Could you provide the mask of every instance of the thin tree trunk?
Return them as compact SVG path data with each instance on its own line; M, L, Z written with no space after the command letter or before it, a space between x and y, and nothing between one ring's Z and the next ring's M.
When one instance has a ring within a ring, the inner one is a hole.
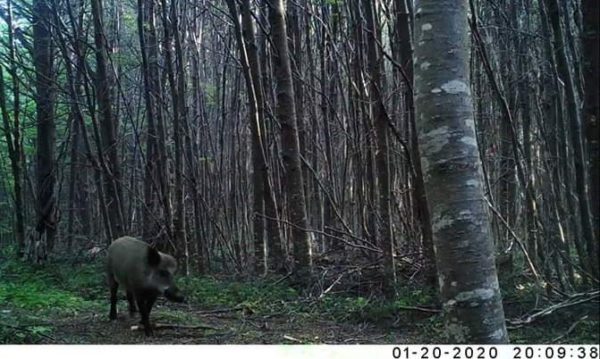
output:
M283 251L281 246L281 242L278 218L272 183L269 176L267 152L265 148L266 138L265 109L264 91L263 87L261 70L255 36L255 29L249 0L243 0L241 8L242 24L242 33L246 46L251 76L257 104L258 122L256 125L256 133L253 132L253 151L259 150L261 155L259 172L262 179L262 193L264 204L264 212L266 216L267 250L264 254L266 266L270 265L277 270L283 268Z
M45 233L47 250L51 251L54 245L54 239L57 228L57 207L54 189L56 182L56 174L54 152L55 152L56 128L54 117L54 97L55 99L53 64L52 41L52 31L50 21L52 17L48 0L36 0L33 4L33 40L34 44L33 59L36 75L36 92L35 96L36 108L37 138L36 172L37 188L37 222L36 229L41 238Z
M421 224L423 250L424 250L427 269L427 274L428 280L432 285L436 284L436 272L430 215L427 206L427 200L424 187L424 183L419 151L414 108L414 98L412 90L413 78L413 65L412 58L413 50L409 20L410 16L406 2L408 0L396 0L396 4L398 13L398 28L400 44L400 53L401 61L408 83L406 84L407 90L405 94L405 111L411 137L410 143L414 168L414 197L413 204Z
M557 0L545 0L545 3L553 30L554 48L557 64L557 71L562 80L565 85L565 90L567 101L567 108L569 128L569 134L571 138L571 144L573 151L573 160L575 172L575 182L582 232L587 251L588 259L592 273L595 278L599 278L599 267L597 257L597 251L592 224L592 218L589 198L587 194L587 179L584 164L586 163L582 140L581 129L581 114L579 108L576 91L571 73L569 69L569 64L564 45L564 41L563 32L560 23L560 14Z
M2 72L2 67L0 64L0 109L4 127L4 131L12 170L15 207L15 236L17 244L17 258L23 257L25 248L25 234L23 192L23 180L22 176L23 170L23 156L21 135L20 114L20 93L19 80L17 76L17 66L15 54L12 13L12 0L7 0L6 5L6 12L8 28L8 40L10 67L10 73L12 81L13 110L12 113L12 126L10 123L10 116L8 110L6 99L6 89L4 85L4 78Z
M369 87L369 94L371 110L371 115L375 123L377 151L375 159L377 178L377 204L379 221L377 226L379 244L383 252L382 272L383 276L383 291L388 296L393 296L396 279L394 256L394 245L392 236L390 199L391 195L388 144L388 137L387 133L389 120L382 98L382 85L384 81L382 71L382 57L378 52L377 44L379 31L375 21L375 13L377 0L363 0L366 18L368 38L368 66L370 78Z
M291 230L294 250L294 271L299 282L306 282L311 271L310 243L307 231L307 220L303 181L300 162L300 152L297 122L295 111L295 101L288 47L285 14L285 7L282 0L267 0L269 8L269 20L271 24L271 30L273 47L272 53L274 76L277 86L276 114L281 128L281 150L282 158L285 169L285 186L290 220L293 226Z
M155 122L155 99L153 95L157 91L152 87L155 83L152 78L148 57L151 52L150 46L154 45L151 40L152 36L149 32L154 31L154 17L153 4L147 4L148 6L144 6L145 3L154 1L138 0L138 33L140 44L142 63L142 73L144 85L144 96L145 112L148 128L146 138L145 172L144 185L144 200L142 212L142 239L149 243L158 230L155 225L155 221L157 205L156 183L158 182L157 134Z
M590 202L592 206L593 223L595 231L596 241L596 247L600 238L600 135L600 14L597 0L582 0L583 26L583 32L582 36L584 59L583 57L584 89L585 96L584 101L584 122L587 144L590 179Z
M257 92L251 71L249 57L247 49L247 43L254 42L254 35L251 21L249 24L250 28L244 30L251 33L246 35L246 43L244 41L240 24L238 18L238 12L234 0L227 0L227 4L234 24L234 28L242 65L242 69L246 84L246 90L250 108L249 115L249 119L252 136L252 163L253 171L252 176L253 200L253 232L254 254L254 265L255 271L259 274L264 274L267 270L267 260L264 233L264 192L263 175L261 170L264 165L264 156L260 128L261 118L258 107Z
M112 240L116 238L121 237L124 233L121 188L121 175L116 134L117 122L112 115L108 66L106 37L104 33L103 20L102 0L92 0L91 5L94 28L95 56L96 56L96 73L95 81L98 110L100 114L101 132L101 136L103 152L106 156L105 176L104 183L110 221Z

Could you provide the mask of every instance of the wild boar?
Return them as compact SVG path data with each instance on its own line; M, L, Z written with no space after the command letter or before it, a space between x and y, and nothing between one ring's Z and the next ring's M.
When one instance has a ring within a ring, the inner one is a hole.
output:
M109 245L106 266L108 283L110 290L110 310L109 317L112 321L117 318L116 304L119 285L125 289L129 306L129 312L132 317L137 309L139 309L146 336L152 335L152 328L149 322L149 314L156 299L159 295L163 295L169 300L176 302L184 302L184 298L175 284L174 275L177 268L177 261L171 256L161 252L144 242L131 237L121 237Z

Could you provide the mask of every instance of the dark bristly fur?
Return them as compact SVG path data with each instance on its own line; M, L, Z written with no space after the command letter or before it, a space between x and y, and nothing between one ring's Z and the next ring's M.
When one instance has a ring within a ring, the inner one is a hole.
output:
M153 305L159 295L163 295L169 300L176 302L183 302L184 298L180 293L174 282L174 275L177 268L176 260L170 255L160 252L146 243L131 237L121 237L113 242L109 248L106 266L108 283L110 290L110 310L109 317L112 321L117 318L116 302L119 286L123 287L127 294L129 312L132 317L139 309L146 336L152 335L152 328L149 321L149 315Z

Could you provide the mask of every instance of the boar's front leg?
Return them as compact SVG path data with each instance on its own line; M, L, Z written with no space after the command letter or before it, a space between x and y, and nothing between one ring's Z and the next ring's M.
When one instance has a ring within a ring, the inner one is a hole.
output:
M134 317L136 312L138 311L135 301L135 297L132 291L128 290L127 289L126 296L127 294L128 308L130 317Z
M157 297L156 294L148 292L149 291L145 291L140 293L136 293L135 297L136 297L138 308L140 312L141 316L141 322L144 327L146 337L147 336L153 336L153 331L151 325L149 321L149 315L153 305Z
M117 300L118 284L112 275L109 275L108 279L108 283L110 288L110 307L109 320L113 320L117 319L117 313L116 306Z

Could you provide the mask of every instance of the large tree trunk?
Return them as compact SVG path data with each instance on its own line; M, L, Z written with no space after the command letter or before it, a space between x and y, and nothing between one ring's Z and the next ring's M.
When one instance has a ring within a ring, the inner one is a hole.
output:
M467 1L431 0L422 0L417 2L415 14L415 104L421 161L432 224L441 297L444 305L450 341L460 343L506 343L508 339L494 260L493 240L482 189L481 166L475 134L469 74L469 35L467 31Z
M40 237L45 236L48 251L52 251L57 224L57 210L54 189L56 181L56 173L54 160L56 128L54 118L54 82L51 26L50 21L52 17L48 0L36 0L33 4L33 40L34 44L33 59L36 75L36 91L35 95L37 132L36 178L37 186L37 222L36 229Z
M268 0L273 48L273 64L275 80L277 84L276 113L281 129L281 144L282 158L285 169L285 186L290 220L292 224L292 235L294 251L294 271L299 281L306 281L311 270L310 244L307 232L307 220L303 181L300 162L300 152L297 123L295 111L295 101L288 47L285 17L285 7L282 0Z

